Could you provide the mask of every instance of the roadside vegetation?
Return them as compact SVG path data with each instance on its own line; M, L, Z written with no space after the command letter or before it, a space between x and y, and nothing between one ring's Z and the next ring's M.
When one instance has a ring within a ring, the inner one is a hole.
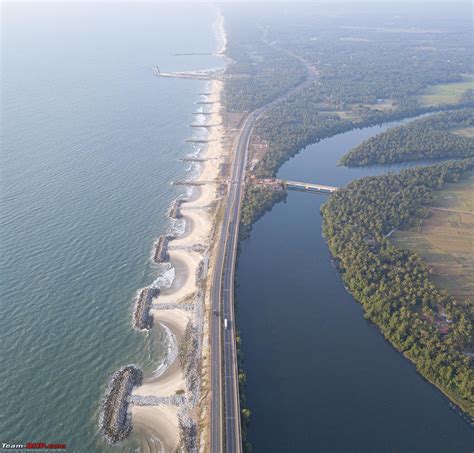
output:
M378 164L385 164L416 160L448 158L463 158L474 157L474 138L454 134L453 130L474 126L474 109L463 109L458 111L452 111L434 114L388 130L371 138L366 140L343 156L340 163L350 167Z
M244 358L242 349L241 344L241 337L239 332L236 337L237 349L238 373L238 377L240 405L241 419L242 440L242 444L244 453L251 453L252 449L251 445L247 439L247 432L250 421L251 414L251 410L247 407L246 390L246 374L244 370L244 363L243 365Z
M333 194L322 208L323 220L323 232L332 254L337 260L344 281L350 291L364 308L366 318L377 324L384 335L390 342L415 364L419 372L438 387L464 410L474 417L474 372L470 366L470 354L473 350L473 331L471 307L461 304L431 281L429 269L416 253L395 247L387 236L393 229L419 226L428 215L426 207L433 203L434 191L441 189L445 183L458 181L462 173L470 171L474 168L474 159L466 160L407 170L400 173L359 179Z
M241 212L241 219L239 233L241 240L247 238L250 234L253 224L275 205L278 202L285 200L287 194L285 189L281 186L267 186L252 184L251 183L246 185L244 195Z

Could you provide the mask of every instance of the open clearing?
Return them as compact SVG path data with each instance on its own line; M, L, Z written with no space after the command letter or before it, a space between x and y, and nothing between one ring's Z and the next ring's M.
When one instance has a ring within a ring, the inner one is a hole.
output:
M420 101L423 106L430 106L455 104L459 102L465 91L469 89L474 89L474 75L469 75L465 74L461 82L442 84L432 86L426 89L423 95L420 96Z
M463 136L469 138L474 138L474 126L470 126L472 127L467 127L453 130L452 133L457 134L455 135Z
M437 193L434 206L442 209L431 209L431 216L423 222L421 230L414 229L399 231L392 235L392 239L398 247L412 250L418 253L433 271L433 282L444 288L461 302L467 301L474 305L474 255L474 176L470 175L459 183L446 185L446 189Z

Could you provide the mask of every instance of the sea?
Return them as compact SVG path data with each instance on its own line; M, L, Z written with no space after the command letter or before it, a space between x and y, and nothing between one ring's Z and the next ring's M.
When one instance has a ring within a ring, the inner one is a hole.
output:
M4 3L2 7L2 131L0 223L1 233L1 302L0 335L2 366L0 370L0 442L15 443L39 442L67 444L69 452L98 452L108 450L98 434L98 415L101 398L111 375L121 366L132 363L152 372L163 361L167 345L162 335L148 336L131 330L131 308L138 289L147 285L170 286L175 270L150 264L151 247L156 236L171 231L179 232L185 225L171 222L166 212L175 198L191 194L171 184L173 180L192 178L200 169L177 159L200 152L199 146L184 142L189 138L203 138L204 130L188 128L205 117L190 114L204 108L196 104L210 88L206 81L154 77L152 65L164 71L184 71L222 67L222 58L212 55L222 44L215 28L219 12L212 5L132 3ZM119 449L123 451L135 449L133 438ZM205 53L210 55L174 55L182 53Z

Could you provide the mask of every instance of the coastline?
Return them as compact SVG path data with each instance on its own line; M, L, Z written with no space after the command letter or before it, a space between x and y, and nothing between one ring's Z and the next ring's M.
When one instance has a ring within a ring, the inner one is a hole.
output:
M180 427L183 418L189 418L197 428L197 444L203 452L206 443L205 429L208 399L206 385L209 368L209 340L208 336L209 302L207 295L208 278L213 272L213 244L217 230L220 193L218 183L209 183L195 188L192 196L182 202L179 215L187 223L183 232L170 242L168 249L169 261L176 271L176 277L170 288L164 290L151 302L155 304L150 310L155 327L166 329L168 338L173 344L169 346L168 357L154 374L145 378L142 386L133 388L132 395L165 397L184 394L184 403L179 405L142 406L131 405L132 425L140 434L141 447L146 451L174 451L183 441ZM226 133L220 108L223 81L213 80L206 100L212 103L212 114L207 116L203 124L218 125L208 129L206 148L197 156L202 160L196 181L218 181L222 165L228 157L222 140ZM188 326L193 326L198 347L196 353L198 381L196 388L190 389L178 354L183 346ZM227 47L223 19L219 13L215 27L220 36L218 54L222 55ZM170 304L171 309L158 309L156 304Z

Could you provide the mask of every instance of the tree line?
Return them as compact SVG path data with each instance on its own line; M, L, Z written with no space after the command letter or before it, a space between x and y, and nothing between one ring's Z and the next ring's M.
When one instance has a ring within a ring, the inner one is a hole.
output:
M422 118L400 126L390 129L364 141L344 155L340 161L341 165L353 167L374 164L384 164L425 159L450 158L463 158L474 157L474 139L453 134L454 129L474 126L474 109L463 109L458 111L450 111L432 115L426 118Z

